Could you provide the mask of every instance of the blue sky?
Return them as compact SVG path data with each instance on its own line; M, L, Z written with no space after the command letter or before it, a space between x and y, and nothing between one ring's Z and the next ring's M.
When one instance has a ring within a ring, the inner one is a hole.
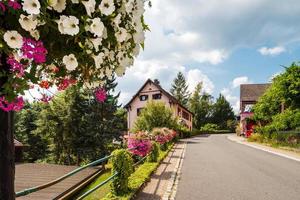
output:
M131 98L147 78L158 78L165 89L169 89L173 79L179 71L184 73L188 82L191 92L198 82L202 81L204 85L204 90L217 97L220 92L228 99L237 113L239 106L239 83L261 83L268 82L273 75L277 74L283 70L282 65L288 66L295 61L299 61L300 49L300 1L296 0L209 0L152 0L152 7L146 9L145 20L149 24L151 31L146 33L145 49L136 60L134 66L127 70L126 75L118 79L118 88L121 92L120 102L125 103Z

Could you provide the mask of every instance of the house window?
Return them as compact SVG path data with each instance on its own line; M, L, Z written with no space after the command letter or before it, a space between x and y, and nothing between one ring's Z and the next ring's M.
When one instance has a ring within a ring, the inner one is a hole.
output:
M142 95L138 98L140 98L140 101L144 101L148 100L148 95Z
M139 116L140 115L143 108L138 108L137 111L137 116Z
M182 117L187 120L190 120L190 118L189 114L185 111L182 112Z
M152 99L157 100L157 99L161 99L162 95L159 93L155 94L153 94L152 97Z
M180 115L181 111L180 107L179 109L178 107L178 115Z

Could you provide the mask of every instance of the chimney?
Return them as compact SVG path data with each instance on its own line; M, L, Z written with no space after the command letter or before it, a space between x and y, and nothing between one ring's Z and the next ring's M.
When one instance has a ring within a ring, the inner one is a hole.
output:
M158 79L154 79L154 83L158 85L160 85L160 83Z

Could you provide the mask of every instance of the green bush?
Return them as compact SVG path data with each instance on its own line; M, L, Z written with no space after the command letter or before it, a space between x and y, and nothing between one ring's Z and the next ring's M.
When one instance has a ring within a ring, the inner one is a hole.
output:
M165 127L169 128L174 129L178 126L176 118L173 117L173 114L171 109L165 106L164 102L159 102L149 101L146 106L142 111L140 115L137 119L135 125L135 126L132 131L134 132L143 131L153 131L151 130L157 127Z
M178 127L177 132L178 132L180 137L183 138L188 138L192 136L190 135L192 135L190 130L186 127L182 125Z
M258 142L262 143L264 139L263 135L261 134L255 133L251 135L247 140L251 142Z
M152 145L152 150L149 156L148 157L148 161L151 162L157 162L157 161L159 154L159 146L157 142L153 142Z
M138 167L134 173L129 177L129 192L125 194L118 195L114 193L110 193L106 195L107 196L101 200L129 200L133 198L133 197L139 189L145 182L149 180L151 175L157 168L160 164L161 161L166 157L173 146L171 145L169 146L168 147L168 151L159 151L159 154L157 162L147 162Z
M112 152L112 156L111 160L112 166L112 174L118 173L118 174L113 180L111 185L112 189L112 192L117 195L121 195L126 193L129 191L128 188L128 180L129 176L133 173L134 170L133 165L133 160L130 153L127 150L121 149Z
M219 129L218 125L216 124L208 123L206 124L202 127L201 127L200 131L203 131L212 132Z

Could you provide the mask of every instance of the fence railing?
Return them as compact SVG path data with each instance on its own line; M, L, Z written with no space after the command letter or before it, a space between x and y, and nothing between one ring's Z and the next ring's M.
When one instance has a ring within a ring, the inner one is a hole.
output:
M89 195L93 192L95 191L107 183L111 180L116 176L119 174L117 173L114 174L102 182L91 189L87 191L75 200L81 200L88 196ZM138 165L144 161L148 156L145 156L143 157L133 165L134 167Z
M54 180L44 184L30 188L22 190L23 191L16 192L15 196L18 197L24 196L41 190L45 188L47 188L58 183L71 176L89 167L98 165L106 161L113 156L111 155L109 155L92 162L83 166L79 167L72 171ZM133 150L136 148L131 148L127 150Z

